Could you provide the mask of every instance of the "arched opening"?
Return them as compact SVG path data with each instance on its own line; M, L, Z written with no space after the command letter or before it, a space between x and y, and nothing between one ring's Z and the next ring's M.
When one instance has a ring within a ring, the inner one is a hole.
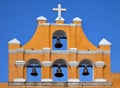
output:
M27 63L27 82L40 82L41 80L41 65L39 61L40 60L34 59L30 59Z
M58 30L54 32L52 38L52 49L55 50L67 50L67 37L65 32L61 30Z
M54 61L53 65L52 65L52 75L53 75L53 80L54 82L67 82L68 78L67 62L64 59L58 59ZM61 76L61 73L63 74L63 76ZM57 77L56 74L59 76ZM60 72L59 70L61 70ZM59 77L60 75L61 77ZM60 69L59 69L60 68ZM58 73L58 74L57 74ZM60 73L60 74L59 73Z
M88 59L86 59L82 60L79 64L79 76L80 82L92 82L93 80L93 65L92 61Z

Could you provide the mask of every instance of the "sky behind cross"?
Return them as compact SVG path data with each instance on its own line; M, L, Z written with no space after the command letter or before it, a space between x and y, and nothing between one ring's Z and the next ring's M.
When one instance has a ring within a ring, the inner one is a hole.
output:
M94 45L98 47L98 43L103 39L101 38L105 38L112 43L111 50L111 71L114 72L120 72L120 68L119 70L120 64L119 54L120 46L119 48L120 42L119 38L120 36L120 0L68 0L33 0L0 0L0 46L1 54L0 52L1 57L0 66L0 81L5 82L3 81L8 81L8 42L14 38L17 38L21 43L23 45L29 41L32 37L36 30L37 24L36 18L40 16L43 16L47 18L47 22L50 23L54 23L57 16L58 15L51 10L59 4L60 4L68 10L61 16L65 19L65 23L72 23L73 18L78 17L82 18L82 27L87 37Z

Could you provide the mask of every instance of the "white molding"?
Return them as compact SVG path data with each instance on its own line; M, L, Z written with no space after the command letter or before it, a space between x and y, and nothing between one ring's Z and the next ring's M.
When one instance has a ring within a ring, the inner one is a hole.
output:
M99 79L95 79L94 82L107 82L107 80L102 78L97 78Z
M45 20L46 21L48 19L43 16L38 16L40 17L37 17L38 22L40 20Z
M81 18L77 17L76 16L73 20L73 22L77 21L81 22L83 20Z
M30 54L43 54L43 50L25 50L25 53Z
M77 67L79 63L76 61L70 61L69 64L70 67Z
M53 79L48 78L45 78L41 79L41 82L53 82Z
M52 64L52 62L50 61L43 61L42 64L43 66L50 67Z
M68 50L52 50L51 53L54 54L68 54Z
M77 48L70 48L69 51L69 53L75 53L76 55L77 51Z
M25 66L25 61L21 60L17 60L16 62L15 60L15 65L18 66Z
M15 38L11 40L7 43L10 44L21 44L20 41Z
M95 64L96 67L104 67L105 66L105 62L101 61L96 61Z
M18 52L15 50L8 50L9 54L14 54Z
M75 27L77 25L72 23L68 25Z
M68 82L80 82L80 80L75 78L71 78L73 79L68 79Z
M99 42L99 46L110 46L111 44L109 41L104 38Z
M91 51L85 50L78 50L78 52L76 53L81 54L96 54L96 50L89 50Z
M24 82L27 81L23 78L16 78L15 77L14 82Z
M43 48L43 52L46 53L50 53L50 48Z
M18 52L24 52L24 49L23 48L19 48L15 50Z

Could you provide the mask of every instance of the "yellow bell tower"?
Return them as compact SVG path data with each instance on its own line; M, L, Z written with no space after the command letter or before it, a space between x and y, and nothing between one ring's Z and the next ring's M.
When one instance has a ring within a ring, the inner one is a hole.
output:
M55 20L55 23L48 23L46 18L43 16L38 17L37 19L37 23L38 23L36 31L32 38L24 45L22 46L20 42L16 39L14 39L8 42L9 50L9 73L8 86L4 87L5 88L13 88L17 87L22 88L41 88L45 87L50 88L72 88L82 88L86 86L92 88L103 88L107 86L107 88L116 88L120 85L116 84L115 83L115 79L110 71L110 55L111 51L110 49L111 43L104 38L100 41L98 47L97 47L90 42L85 35L82 28L82 21L83 20L78 17L73 18L73 22L69 24L65 24L64 21L65 21L61 14L61 12L66 11L66 9L65 8L61 8L61 4L58 4L58 8L53 8L53 11L58 11L58 16ZM61 73L56 75L58 76L62 73L65 80L61 77L61 81L56 81L55 74L57 73ZM29 79L30 76L36 76L38 80L34 82L33 78ZM91 76L90 80L87 81L87 75ZM118 75L114 75L116 78L120 76L120 74L116 74ZM120 83L120 80L117 81ZM28 72L31 71L31 73Z

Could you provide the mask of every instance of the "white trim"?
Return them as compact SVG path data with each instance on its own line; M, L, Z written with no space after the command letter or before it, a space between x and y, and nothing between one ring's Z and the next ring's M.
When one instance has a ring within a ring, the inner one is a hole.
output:
M19 48L15 50L18 52L24 52L24 49L23 48Z
M102 78L98 78L100 79L95 79L95 82L107 82L107 80Z
M77 25L72 23L68 25L75 27Z
M11 40L7 43L10 44L21 44L20 41L15 38Z
M68 50L52 50L51 53L54 54L68 54Z
M76 17L72 20L74 21L72 22L79 21L81 22L83 20L78 17Z
M99 42L99 46L107 46L108 44L108 46L112 44L107 40L104 38Z
M43 54L43 50L25 50L25 53L30 54Z
M62 17L58 17L54 20L57 21L64 21L64 18Z
M77 51L77 48L70 48L69 51L71 53L75 53L76 55Z
M43 48L43 52L46 53L50 53L50 48Z
M68 79L68 82L80 82L80 80L75 78L71 78L73 79Z
M53 82L53 79L48 78L45 78L41 79L41 82Z
M96 61L95 64L96 67L104 67L105 66L105 62L101 61Z
M23 78L16 78L15 77L14 82L24 82L27 81Z
M25 66L25 61L21 60L17 60L16 62L15 60L15 65L18 66Z
M71 61L68 63L70 67L77 67L79 63L76 61Z
M89 50L91 51L85 50L78 50L78 52L76 53L81 54L96 54L96 50Z
M37 16L37 20L45 20L46 21L48 19L43 16L39 16L38 18Z
M42 64L43 66L50 67L52 64L52 62L50 61L43 61Z

